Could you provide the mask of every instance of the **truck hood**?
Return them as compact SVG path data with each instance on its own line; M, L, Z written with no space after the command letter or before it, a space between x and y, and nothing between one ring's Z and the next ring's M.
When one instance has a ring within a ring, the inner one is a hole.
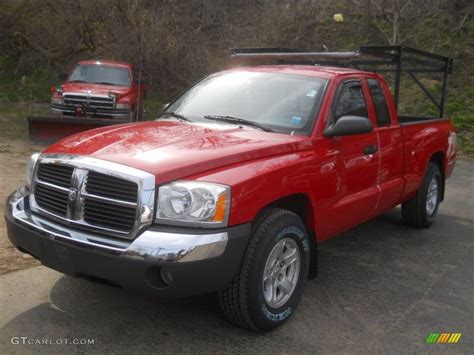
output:
M66 138L47 148L43 153L67 154L89 156L114 162L129 166L149 172L155 175L157 184L183 178L228 165L280 154L293 152L310 148L310 139L306 136L293 136L285 134L272 133L246 128L221 124L207 124L178 122L173 120L126 124L106 127L83 132Z
M131 89L130 87L110 85L95 84L89 83L85 83L67 82L63 84L62 83L61 87L64 93L82 93L86 94L89 93L92 95L96 94L97 95L107 95L111 92L118 93L122 95L128 93Z

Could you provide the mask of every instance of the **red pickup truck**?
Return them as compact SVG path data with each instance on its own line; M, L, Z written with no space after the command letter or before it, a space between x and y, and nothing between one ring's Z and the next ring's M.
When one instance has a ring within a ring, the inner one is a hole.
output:
M168 105L154 122L133 123L96 129L66 138L32 157L28 165L26 185L10 196L5 214L9 238L18 249L39 259L45 265L70 275L92 277L125 287L152 291L161 296L177 297L218 291L223 311L232 322L256 331L270 330L284 322L293 314L302 295L306 279L316 276L318 243L402 204L402 218L411 226L425 228L433 223L444 195L445 182L454 169L457 137L449 119L399 118L386 82L379 74L352 69L296 65L276 65L238 68L209 75Z
M109 118L114 118L129 121L141 121L144 116L144 98L146 94L146 85L138 78L133 65L128 63L108 60L86 60L78 63L69 75L63 74L66 80L60 87L52 87L51 109L55 112L59 112L64 116Z

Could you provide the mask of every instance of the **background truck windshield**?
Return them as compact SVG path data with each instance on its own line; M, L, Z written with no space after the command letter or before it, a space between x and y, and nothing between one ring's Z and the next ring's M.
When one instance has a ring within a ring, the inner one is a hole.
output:
M263 126L267 126L278 132L308 134L310 131L320 103L322 94L327 80L319 78L298 75L245 71L239 71L212 75L204 79L190 89L168 107L165 112L172 112L196 121L207 121L203 116L210 115L232 116L256 122Z
M92 64L90 65L81 64L76 66L69 78L69 82L70 81L93 83L121 86L131 86L131 81L129 71L127 68L112 67L112 66Z

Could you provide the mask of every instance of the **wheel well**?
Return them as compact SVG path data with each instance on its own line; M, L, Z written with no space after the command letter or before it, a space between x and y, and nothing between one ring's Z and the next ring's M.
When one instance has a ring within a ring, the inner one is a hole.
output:
M431 156L430 161L431 162L435 163L439 168L442 176L443 182L442 180L441 195L440 201L441 203L444 199L445 187L444 165L444 154L442 151L438 152L437 152Z
M314 229L312 209L311 203L309 199L306 195L302 194L296 194L294 195L286 196L271 203L268 207L273 207L288 210L298 215L306 225L309 231Z
M311 255L309 275L309 279L314 279L317 274L317 246L314 222L314 215L311 201L307 195L303 194L294 194L278 199L264 208L273 207L288 210L298 215L306 226L310 239L311 250L310 255Z

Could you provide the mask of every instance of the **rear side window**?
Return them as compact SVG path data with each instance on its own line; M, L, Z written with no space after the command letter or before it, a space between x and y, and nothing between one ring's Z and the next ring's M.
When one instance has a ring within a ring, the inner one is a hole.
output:
M374 103L377 119L378 126L388 126L391 124L391 120L389 111L385 96L382 89L379 81L375 79L368 79L368 83L373 103Z
M334 111L334 122L338 120L340 117L349 115L354 116L368 117L367 108L362 89L360 81L351 81L349 82L343 83L338 95L337 100L335 104Z

